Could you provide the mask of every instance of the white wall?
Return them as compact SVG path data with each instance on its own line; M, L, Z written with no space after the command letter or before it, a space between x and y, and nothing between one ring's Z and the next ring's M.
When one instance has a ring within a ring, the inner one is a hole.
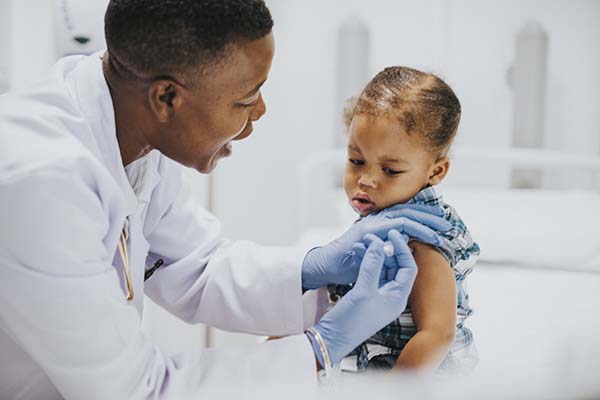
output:
M11 12L12 24L11 28L12 42L10 65L11 69L11 88L20 88L28 85L35 81L49 69L56 60L55 50L53 16L54 18L54 2L47 0L4 0L11 3Z
M463 118L457 142L474 145L509 146L512 127L511 93L506 80L507 69L512 62L514 36L528 19L536 19L549 33L548 100L546 116L547 142L548 147L594 153L600 151L600 119L598 95L600 87L600 2L592 0L560 0L540 2L536 0L429 0L418 2L404 0L340 1L304 0L268 0L275 19L276 53L271 75L263 91L268 111L250 139L234 146L234 157L223 162L217 172L217 212L228 234L237 238L250 238L266 243L280 244L292 242L298 234L294 216L302 206L297 200L295 170L309 153L333 146L335 118L341 117L334 106L334 77L336 29L345 17L359 15L370 24L372 35L371 67L373 74L388 65L407 65L437 72L455 89L463 105ZM507 175L500 171L485 177L491 184L507 181Z
M10 76L11 64L10 66L12 47L12 29L11 6L10 0L0 0L0 94L8 90L10 85Z

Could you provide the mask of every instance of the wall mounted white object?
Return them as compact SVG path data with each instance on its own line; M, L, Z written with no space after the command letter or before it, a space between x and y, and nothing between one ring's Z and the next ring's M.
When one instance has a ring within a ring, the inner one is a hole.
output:
M77 54L89 55L105 48L104 29L104 17L108 1L104 0L56 0L55 7L55 24L56 46L57 58Z

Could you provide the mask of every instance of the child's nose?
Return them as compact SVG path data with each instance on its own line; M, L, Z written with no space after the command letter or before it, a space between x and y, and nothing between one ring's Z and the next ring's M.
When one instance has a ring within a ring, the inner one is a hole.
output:
M374 178L373 178L371 174L362 174L359 179L358 182L358 186L370 187L374 188L376 186L376 182Z

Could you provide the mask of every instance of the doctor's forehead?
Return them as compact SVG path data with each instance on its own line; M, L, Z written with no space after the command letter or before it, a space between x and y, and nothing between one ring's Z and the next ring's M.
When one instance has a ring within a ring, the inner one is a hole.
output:
M274 53L274 42L272 33L258 39L237 43L231 46L222 60L207 71L201 79L203 88L209 90L217 91L216 95L231 97L242 99L253 96L262 86L267 79L269 74Z

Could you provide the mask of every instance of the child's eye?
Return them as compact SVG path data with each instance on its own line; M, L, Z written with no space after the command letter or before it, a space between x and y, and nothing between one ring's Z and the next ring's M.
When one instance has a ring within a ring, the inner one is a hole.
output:
M395 176L404 172L405 171L396 171L389 168L382 168L383 172L391 176Z
M364 165L364 161L363 160L355 159L349 159L349 162L354 165L356 166L360 166Z

